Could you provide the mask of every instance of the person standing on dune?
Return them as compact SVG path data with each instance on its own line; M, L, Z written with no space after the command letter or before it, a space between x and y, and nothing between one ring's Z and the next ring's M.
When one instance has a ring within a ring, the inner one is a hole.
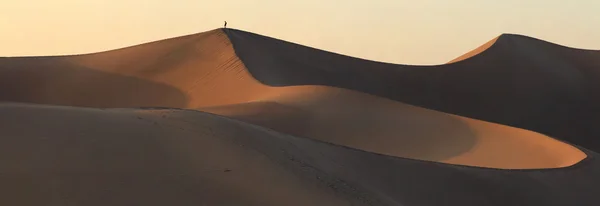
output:
M227 28L227 21L224 21L224 28Z

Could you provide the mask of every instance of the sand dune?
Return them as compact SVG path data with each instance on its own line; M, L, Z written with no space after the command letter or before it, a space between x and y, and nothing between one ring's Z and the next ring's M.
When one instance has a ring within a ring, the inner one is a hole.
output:
M584 146L596 151L600 151L600 142L593 137L600 136L600 127L595 126L600 120L600 94L594 91L600 90L600 51L574 49L523 36L511 34L503 34L476 50L458 58L463 60L453 63L434 66L418 66L387 64L344 56L238 30L228 30L227 33L234 46L236 53L256 79L267 85L276 86L305 85L322 85L340 87L371 94L414 105L449 113L526 129L542 133Z
M34 99L40 98L40 94L32 93L33 103L55 104L92 107L116 107L149 106L194 108L241 119L282 132L348 146L377 153L424 160L474 166L511 169L564 167L572 165L586 157L584 153L573 147L540 134L422 109L374 96L348 90L319 86L287 87L275 87L262 84L254 78L251 73L237 57L225 34L219 30L97 54L55 58L81 69L76 72L90 70L146 81L165 86L170 93L159 93L155 88L139 83L113 81L108 77L74 73L71 81L46 75L49 80L60 81L47 83L45 96L63 101L70 100L74 102L58 102ZM263 106L268 111L256 110L252 107L244 106L255 102L271 102L293 111L284 113L270 120L263 115L270 115L270 103ZM56 72L52 69L63 67L48 67L44 68L26 67L26 69L47 70L51 74ZM4 75L29 88L28 83L13 76ZM228 109L202 109L208 107L224 106ZM47 89L62 84L63 88ZM82 90L71 90L67 87L77 87ZM118 90L119 87L132 88L136 89ZM28 72L24 69L11 67L19 71ZM89 87L99 89L94 92ZM103 87L107 83L111 87ZM513 152L507 154L506 149Z
M81 205L318 205L348 205L355 201L311 176L320 175L319 171L302 171L298 162L283 162L287 157L275 149L289 147L288 142L280 140L269 132L230 122L212 115L166 110L107 110L21 105L1 105L2 115L0 122L3 126L0 150L2 174L13 174L1 177L2 197L0 201L3 205ZM28 129L32 122L37 126L34 130ZM329 178L323 174L323 181Z
M538 133L424 109L353 91L326 87L301 86L281 88L269 95L252 102L208 108L200 108L200 110L231 117L297 136L311 138L377 153L400 157L464 165L511 169L564 167L572 165L586 157L584 153L573 147Z
M600 132L594 125L600 117L599 98L596 94L600 52L568 48L523 36L505 34L445 65L431 66L392 65L339 55L237 30L217 30L98 53L68 56L0 58L0 102L1 146L0 175L8 184L0 187L7 194L6 200L31 205L65 202L77 205L135 204L224 205L571 205L595 205L599 202L591 189L600 168L595 158L600 147L594 136ZM33 191L33 182L49 185ZM189 109L131 109L142 107ZM575 147L553 137L584 147ZM492 195L499 192L506 195L502 198Z
M483 52L487 50L493 45L497 42L496 41L501 37L499 36L474 49L473 50L462 55L450 61L449 63L452 63L460 61L471 58L472 57L478 55Z
M3 134L0 138L0 182L0 202L4 205L246 205L486 205L494 206L524 204L529 205L595 205L599 200L594 190L587 190L598 182L597 172L600 166L597 162L585 161L563 169L510 171L464 167L389 157L282 134L244 123L201 112L163 109L94 109L18 104L1 104L0 124Z

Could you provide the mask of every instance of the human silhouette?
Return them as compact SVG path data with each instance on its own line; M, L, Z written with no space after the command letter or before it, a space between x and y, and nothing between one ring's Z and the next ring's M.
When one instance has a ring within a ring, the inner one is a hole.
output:
M225 21L224 24L224 28L227 28L227 21Z

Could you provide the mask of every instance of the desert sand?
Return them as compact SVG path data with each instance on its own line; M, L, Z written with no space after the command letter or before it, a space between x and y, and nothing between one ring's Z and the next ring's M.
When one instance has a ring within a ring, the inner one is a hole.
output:
M268 132L211 115L176 111L118 109L112 110L4 104L0 109L2 113L3 136L0 140L2 169L2 188L4 194L22 194L4 196L0 202L5 203L15 202L19 205L116 205L223 205L349 205L350 201L341 201L332 197L335 191L287 172L286 164L279 164L276 159L280 152L273 149L286 145ZM273 146L264 149L256 145L263 141L273 141ZM271 153L267 157L262 152ZM295 202L288 202L291 197ZM13 191L5 190L13 187ZM35 129L28 128L35 125Z
M300 86L277 89L276 93L251 102L208 108L200 108L200 110L231 117L297 136L306 137L386 155L455 164L484 167L512 169L550 168L571 166L586 157L585 153L573 147L538 133L420 108L377 97L343 89L335 89L327 87Z
M433 111L429 111L379 97L349 90L322 86L275 87L262 84L256 80L236 55L225 34L220 30L103 53L59 58L55 60L72 66L75 71L67 74L52 71L53 67L41 68L36 65L24 68L10 67L21 72L27 69L46 70L63 78L56 78L52 75L42 76L50 80L33 80L47 85L32 87L46 89L47 94L31 93L32 103L52 104L91 107L161 107L192 108L241 119L285 133L334 143L387 155L465 165L511 169L566 167L574 164L587 156L576 148L536 133ZM116 80L96 74L85 74L81 71L89 70L138 79L152 83L140 83L126 80ZM26 80L21 80L9 75L2 75L28 88L32 88ZM268 111L279 108L286 110L274 115ZM154 83L165 87L159 91L156 86L145 86ZM228 109L201 109L221 106ZM134 64L146 60L150 58L152 62ZM124 91L117 88L130 88ZM50 99L35 100L46 97Z
M421 107L472 118L516 127L538 132L600 152L600 141L590 137L600 136L600 127L595 126L600 120L600 93L594 91L600 90L600 51L569 48L529 37L512 34L503 34L489 42L486 50L471 52L472 57L454 63L432 66L417 66L390 64L365 60L336 54L238 30L228 30L227 33L233 44L236 53L256 79L267 85L276 86L307 85L323 85L349 89L379 96Z
M597 95L591 92L598 86L593 82L600 55L597 51L573 49L518 35L502 35L445 65L431 66L394 65L348 57L238 30L220 29L99 53L65 56L0 58L0 116L2 155L0 173L5 182L0 188L6 195L6 202L17 202L21 205L57 204L76 205L166 205L441 205L546 205L550 202L556 205L594 205L599 202L594 194L568 192L590 189L589 181L599 180L600 164L595 162L599 145L594 141ZM506 198L495 197L492 191L506 193ZM439 193L449 194L433 198L424 198ZM529 190L515 190L515 184Z

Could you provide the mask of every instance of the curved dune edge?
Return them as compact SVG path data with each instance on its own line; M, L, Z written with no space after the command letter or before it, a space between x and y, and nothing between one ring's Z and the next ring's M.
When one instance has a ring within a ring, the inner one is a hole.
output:
M321 85L344 88L362 92L429 109L525 129L545 134L564 141L579 145L596 152L600 152L600 142L594 138L600 136L600 128L595 125L600 119L600 96L592 91L600 91L600 60L600 52L568 48L541 40L518 35L502 35L486 50L462 61L436 66L416 66L389 64L354 58L287 42L282 40L243 31L229 29L225 30L233 44L235 51L253 76L262 83L271 86Z
M456 62L473 61L479 57L482 56L498 42L498 40L506 40L510 41L514 40L519 41L527 41L541 43L550 46L556 46L562 49L587 52L600 52L600 49L593 49L572 47L528 36L517 34L505 33L498 36L481 45L476 48L465 53L445 63L437 64L429 64L425 65L402 63L392 63L367 59L359 57L342 54L296 43L268 36L265 36L241 30L233 29L221 29L222 31L236 33L245 33L250 34L271 40L280 43L288 44L299 47L307 48L318 52L322 52L355 60L364 61L364 62L380 64L388 66L415 67L413 68L434 68L438 67L452 69L451 67L445 67Z
M238 104L203 108L198 108L198 110L230 117L296 136L306 137L362 150L391 156L458 165L487 168L506 169L536 169L569 167L585 159L587 155L577 148L544 135L530 131L421 108L345 89L316 86L294 86L296 87L273 88L268 94L253 101Z
M532 171L500 171L478 168L471 168L385 156L341 146L283 134L244 122L193 110L171 109L102 109L3 103L0 107L0 125L6 126L0 139L1 185L4 196L0 200L3 205L146 205L264 205L432 205L484 205L491 202L501 205L515 205L532 202L542 206L550 202L562 202L566 205L583 200L592 204L598 201L593 191L584 192L593 187L598 168L595 162L588 161L568 169ZM565 184L565 182L591 182L588 184ZM577 196L565 198L570 191Z
M239 119L286 133L320 140L387 155L453 164L503 169L533 169L566 167L585 159L586 154L574 147L537 133L419 108L378 97L350 90L316 86L286 87L271 87L260 83L250 74L242 61L237 57L229 39L221 30L207 32L113 51L81 56L59 57L39 62L34 58L26 59L27 68L37 69L60 63L65 67L72 66L74 71L96 71L133 78L158 84L165 88L164 93L157 95L156 90L130 83L130 80L108 81L109 77L98 78L98 74L82 74L63 79L57 78L51 72L35 78L43 79L45 90L39 91L38 81L19 81L15 76L0 75L18 86L4 88L32 87L35 92L18 94L18 101L35 103L93 107L119 107L152 106L195 108ZM121 92L115 88L135 88L125 92L121 96L132 95L132 98L105 98L104 94L113 94ZM34 71L19 68L20 77L27 80ZM279 108L283 108L281 114L271 114ZM175 102L174 94L180 98ZM15 63L13 69L21 65ZM71 70L63 74L73 74ZM10 65L1 62L0 66ZM254 106L258 103L258 111Z
M466 60L480 54L488 49L493 46L496 42L501 36L499 36L495 38L476 48L448 62L448 64Z
M571 47L560 44L539 39L527 36L516 34L510 34L506 33L498 36L470 51L449 61L449 62L445 64L450 64L462 61L469 60L479 55L483 55L483 53L487 51L494 46L499 39L523 40L531 40L543 43L549 45L561 47L563 49L580 51L589 52L596 52L600 51L595 49L586 49L574 47ZM438 65L442 66L443 64Z

